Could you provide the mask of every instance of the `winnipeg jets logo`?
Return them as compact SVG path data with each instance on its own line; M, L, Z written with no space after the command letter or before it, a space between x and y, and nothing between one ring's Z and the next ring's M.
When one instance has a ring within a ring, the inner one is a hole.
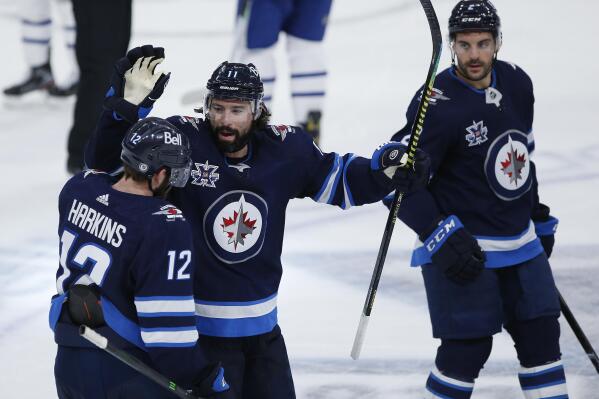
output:
M229 264L240 263L257 255L262 247L266 233L266 223L268 215L268 206L265 200L254 193L243 190L236 190L224 194L213 202L204 215L204 237L211 252L221 261Z
M523 177L522 171L526 165L526 154L523 152L519 154L517 145L515 149L514 143L508 135L508 142L509 148L505 155L507 156L504 161L500 161L501 165L501 169L505 175L509 178L509 183L517 186L519 182Z
M209 164L208 160L204 163L195 163L196 170L191 171L191 176L193 179L192 184L197 185L202 187L206 187L215 188L215 184L219 179L219 173L216 173L218 166Z
M159 211L152 213L152 215L163 215L165 216L167 221L173 221L177 219L185 220L185 219L181 210L180 210L174 206L169 204L170 205L165 205L161 207Z
M439 89L435 88L433 88L429 99L429 103L432 105L436 105L438 101L446 101L450 100L450 98L444 95L443 91ZM422 98L423 91L422 93L422 90L418 99L420 101Z
M270 125L271 129L274 133L275 135L280 137L282 142L283 141L284 141L288 133L295 133L295 128L291 126L287 125Z
M468 142L468 146L471 147L482 144L488 140L487 133L488 135L488 129L484 124L482 120L478 122L473 121L472 125L466 128L468 134L465 135L465 138Z
M528 139L526 133L513 129L507 131L499 136L490 144L485 164L485 173L490 187L497 196L503 200L510 201L518 198L525 194L530 189L532 182L532 176L530 172L530 163L528 149Z
M233 215L223 218L221 225L223 231L227 236L229 238L227 244L232 244L235 250L237 250L238 245L244 245L247 236L253 233L257 219L251 219L248 215L248 211L244 211L243 204L244 199L243 194L239 202L239 207L237 211L233 210Z

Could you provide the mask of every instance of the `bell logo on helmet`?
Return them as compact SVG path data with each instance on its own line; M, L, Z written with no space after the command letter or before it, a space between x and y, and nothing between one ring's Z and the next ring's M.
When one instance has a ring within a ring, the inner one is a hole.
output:
M182 141L181 136L178 132L174 135L171 134L171 132L164 132L164 143L166 144L170 144L180 146Z
M238 87L230 86L220 86L219 88L223 90L239 90L239 88Z

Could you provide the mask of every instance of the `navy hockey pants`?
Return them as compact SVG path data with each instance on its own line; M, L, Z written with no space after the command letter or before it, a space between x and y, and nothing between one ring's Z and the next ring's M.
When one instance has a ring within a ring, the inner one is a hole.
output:
M543 253L535 258L514 266L497 269L485 269L474 282L464 285L458 285L447 278L440 268L430 264L422 266L422 268L434 338L463 339L489 337L514 323L545 317L558 317L560 313L560 306L554 281L546 255Z
M232 338L216 337L200 335L199 341L209 361L214 362L221 361L225 371L225 378L234 392L236 399L292 399L296 397L288 358L284 340L278 324L271 332L255 336Z
M155 399L172 399L176 397L160 386L104 351L97 349L70 347L59 345L54 368L58 399L130 399L134 398ZM143 357L141 351L135 355Z

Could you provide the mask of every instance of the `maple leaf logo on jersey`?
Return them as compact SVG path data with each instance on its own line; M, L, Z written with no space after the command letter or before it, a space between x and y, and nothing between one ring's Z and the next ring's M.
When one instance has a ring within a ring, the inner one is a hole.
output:
M228 244L233 244L236 250L238 244L244 245L244 241L247 235L251 234L255 228L256 219L252 220L247 216L248 212L244 212L242 200L240 201L238 211L234 211L233 217L222 218L223 222L221 225L223 232L229 237Z
M203 187L216 188L215 183L220 179L219 173L216 173L218 166L209 164L208 160L204 163L195 163L196 170L191 171L191 176L194 180L190 183Z
M152 215L165 215L167 221L173 221L177 219L185 220L182 211L177 208L173 205L168 204L161 207L159 211L152 213Z
M478 122L473 121L472 125L466 128L468 134L465 135L465 138L468 142L468 146L471 147L482 144L488 140L487 133L488 135L488 129L484 124L482 120Z
M507 159L501 162L502 170L505 174L509 176L509 182L517 184L518 180L522 178L522 170L526 165L526 158L525 154L518 154L518 150L514 148L513 143L510 136L509 141L510 145L510 149L507 155Z

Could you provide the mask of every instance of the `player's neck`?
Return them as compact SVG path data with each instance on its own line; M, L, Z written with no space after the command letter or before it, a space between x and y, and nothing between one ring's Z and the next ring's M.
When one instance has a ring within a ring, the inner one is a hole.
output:
M246 157L248 153L248 147L247 143L244 147L237 151L233 152L226 152L225 155L226 157L235 159L242 158Z
M111 187L118 191L130 194L146 196L153 196L153 194L150 190L148 186L147 182L137 182L131 179L126 179L124 176Z

